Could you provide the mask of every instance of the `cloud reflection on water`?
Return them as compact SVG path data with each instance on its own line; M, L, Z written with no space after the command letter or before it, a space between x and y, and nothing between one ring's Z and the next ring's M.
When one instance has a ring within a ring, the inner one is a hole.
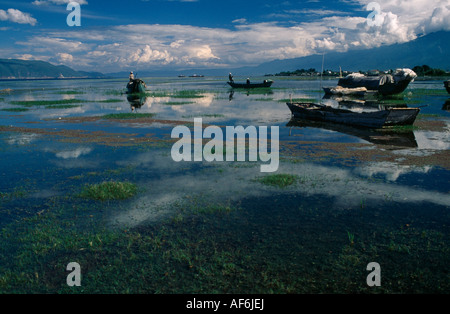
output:
M313 163L303 163L299 164L287 162L281 163L278 173L286 173L298 176L300 182L285 189L266 186L254 180L262 175L259 171L259 163L174 163L169 156L152 152L137 155L127 160L120 161L119 165L136 165L136 171L152 174L152 178L142 180L139 184L147 190L127 207L119 212L113 211L109 220L111 224L123 227L136 226L169 217L174 214L174 204L180 204L185 197L194 197L199 194L211 203L236 202L244 198L272 196L276 197L281 193L299 194L305 196L323 196L334 198L334 203L328 205L336 210L349 209L359 206L362 200L382 206L390 206L386 201L387 197L392 202L406 203L415 202L428 202L438 205L447 206L450 202L450 195L414 187L404 186L389 182L375 182L360 175L369 175L382 170L363 166L352 169L320 165ZM403 174L419 170L413 167L405 167L398 173L392 173L386 172L392 180ZM431 168L427 168L422 171L426 173Z

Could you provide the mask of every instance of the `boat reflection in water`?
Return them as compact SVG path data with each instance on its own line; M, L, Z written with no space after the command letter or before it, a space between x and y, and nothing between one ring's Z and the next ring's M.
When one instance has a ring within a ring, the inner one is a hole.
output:
M386 145L399 148L399 149L408 148L417 148L418 146L415 137L414 132L410 130L403 130L400 132L389 129L378 129L354 127L349 125L332 123L333 122L328 122L314 121L296 118L291 118L291 119L286 126L290 128L289 136L291 136L294 128L312 128L323 129L357 137L373 144L382 145Z
M442 108L442 110L446 111L450 111L450 99L447 99Z
M131 94L127 96L127 99L130 104L131 110L131 111L135 111L135 110L140 108L146 103L147 99L147 97L143 95L135 94Z

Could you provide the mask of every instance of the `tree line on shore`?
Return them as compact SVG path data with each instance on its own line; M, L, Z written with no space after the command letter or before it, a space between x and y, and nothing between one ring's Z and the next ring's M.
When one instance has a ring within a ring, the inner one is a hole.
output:
M352 73L351 71L342 71L324 70L322 73L314 68L308 69L298 69L294 71L284 71L277 73L273 75L266 75L269 76L320 76L321 74L324 76L335 76L346 75ZM419 76L449 76L450 72L437 68L432 68L427 65L418 66L411 68ZM393 72L393 69L385 71L374 70L366 71L357 71L362 74L371 75L388 74Z

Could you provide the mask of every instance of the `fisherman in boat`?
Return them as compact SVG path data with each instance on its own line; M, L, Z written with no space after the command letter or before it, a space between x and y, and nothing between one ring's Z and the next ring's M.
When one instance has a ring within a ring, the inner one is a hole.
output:
M247 78L247 84L250 84L250 80L251 79Z
M232 84L234 82L233 77L233 76L230 72L229 75L229 80Z
M131 82L132 81L134 80L134 76L133 72L130 72L129 78Z

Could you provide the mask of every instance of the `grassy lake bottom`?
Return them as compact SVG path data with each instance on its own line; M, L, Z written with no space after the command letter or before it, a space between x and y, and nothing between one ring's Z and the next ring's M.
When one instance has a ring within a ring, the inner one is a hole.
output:
M450 211L449 179L450 169L450 98L440 81L419 80L411 83L404 93L389 99L371 100L378 106L403 105L422 108L414 126L376 130L366 130L336 125L291 120L291 114L285 103L290 98L338 104L340 99L324 99L319 81L277 77L272 88L246 91L231 90L223 78L201 78L144 78L149 92L141 97L133 98L124 94L127 80L69 80L0 82L0 230L0 293L227 293L248 294L328 293L450 293L449 266ZM261 173L261 161L174 162L170 152L177 140L170 137L175 126L194 127L194 118L202 118L203 126L217 126L225 132L226 126L279 126L280 163L276 173ZM81 287L68 287L66 266L72 261L81 265ZM367 284L367 264L377 262L381 269L381 285L372 287ZM337 80L323 81L324 86L336 86Z

